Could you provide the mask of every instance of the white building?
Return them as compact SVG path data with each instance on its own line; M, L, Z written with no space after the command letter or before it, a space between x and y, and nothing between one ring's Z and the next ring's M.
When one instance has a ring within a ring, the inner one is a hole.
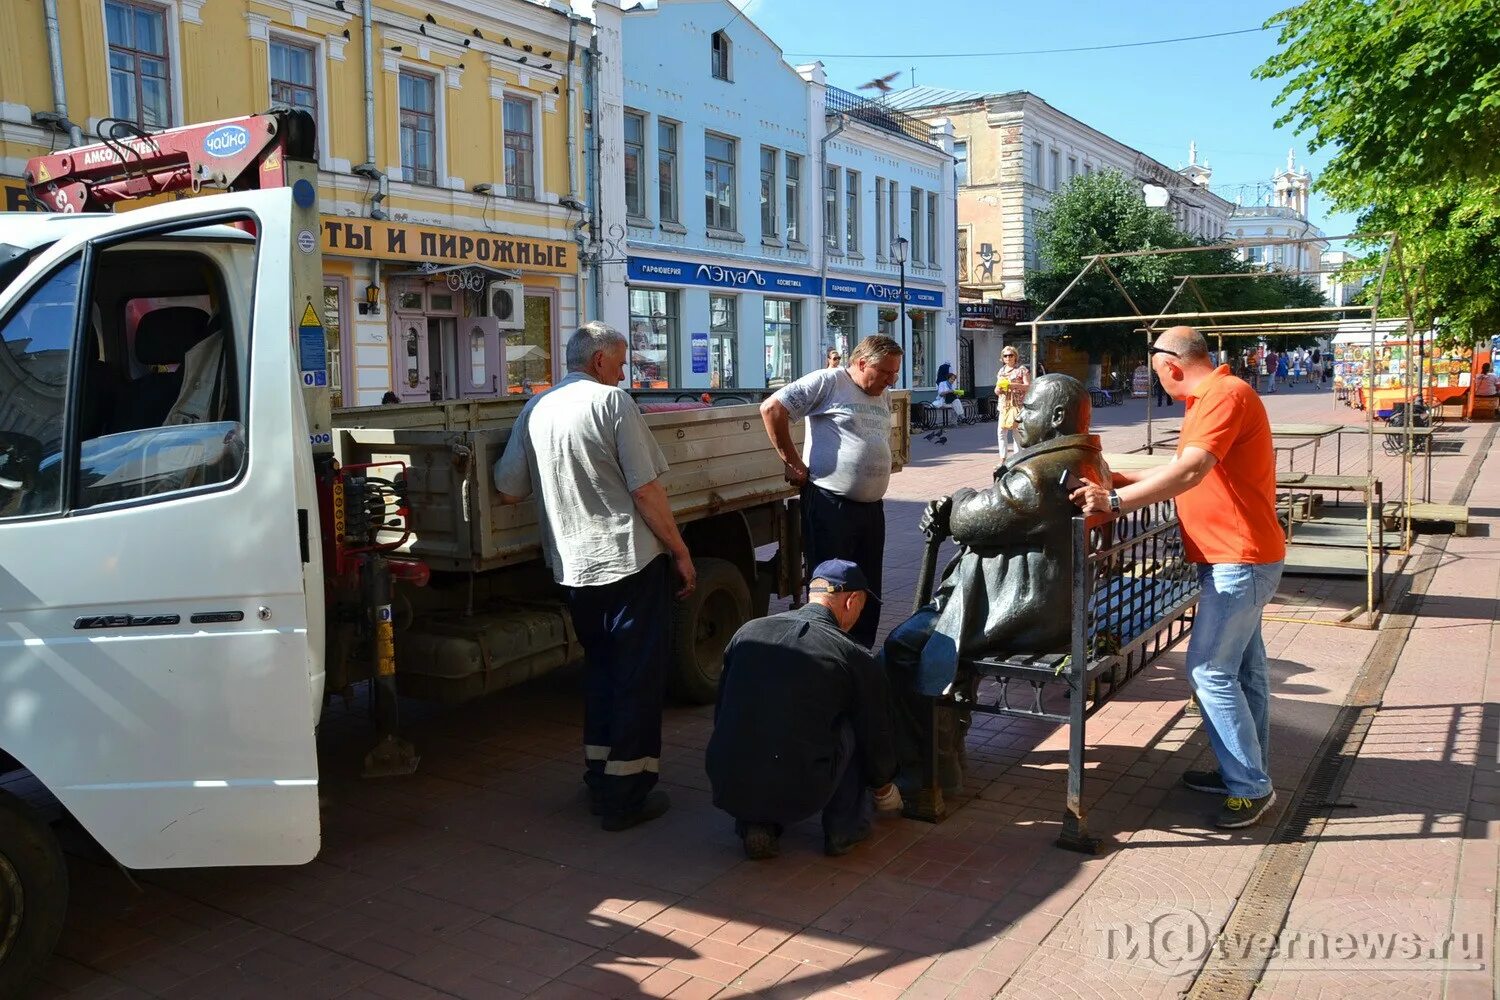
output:
M1230 236L1234 239L1311 239L1306 243L1244 247L1240 251L1241 259L1269 268L1291 272L1300 272L1310 280L1316 280L1309 272L1320 270L1322 257L1328 246L1321 229L1311 223L1308 217L1309 196L1312 179L1309 170L1295 167L1293 150L1289 150L1285 168L1275 175L1265 204L1235 206L1230 222Z
M882 244L901 234L913 243L907 274L908 344L904 385L931 384L938 361L950 358L954 337L952 156L898 122L828 89L820 65L791 68L776 44L727 0L662 0L653 8L620 9L619 0L600 0L594 5L600 73L596 100L602 235L616 240L601 265L601 319L630 333L633 383L642 387L751 388L779 385L821 365L826 346L847 347L882 326L882 309L898 316L883 327L900 338L900 269ZM892 221L892 197L902 199ZM877 219L877 196L887 212Z
M1318 275L1320 287L1327 302L1332 305L1348 305L1354 302L1359 294L1372 278L1371 274L1365 271L1347 278L1338 273L1340 269L1358 260L1358 256L1342 250L1327 250L1321 254L1321 266L1322 274Z

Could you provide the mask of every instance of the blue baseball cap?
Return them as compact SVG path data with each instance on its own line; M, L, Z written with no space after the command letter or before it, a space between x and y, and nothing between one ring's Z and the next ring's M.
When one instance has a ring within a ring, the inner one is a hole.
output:
M870 586L862 569L852 561L840 559L829 559L817 565L812 574L812 579L826 581L827 587L809 587L810 593L834 593L852 591L865 591L870 602L879 604L879 598Z

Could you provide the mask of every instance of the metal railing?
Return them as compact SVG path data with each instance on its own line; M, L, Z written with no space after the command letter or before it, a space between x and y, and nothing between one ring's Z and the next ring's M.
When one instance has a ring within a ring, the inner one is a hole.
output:
M825 96L825 114L841 114L876 129L903 136L925 144L929 142L930 132L929 127L925 122L889 107L880 99L868 99L838 88L828 87Z

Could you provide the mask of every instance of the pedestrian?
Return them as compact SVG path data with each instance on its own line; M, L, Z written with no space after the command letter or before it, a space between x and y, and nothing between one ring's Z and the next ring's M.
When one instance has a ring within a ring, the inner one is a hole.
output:
M946 427L937 420L938 410L949 409L953 414L953 422L956 427L962 422L964 415L963 402L958 393L958 387L952 373L951 363L945 362L939 366L934 398L929 405L930 414L933 418L934 427L924 437L925 441L937 439L938 444L946 443Z
M381 405L396 405L400 404L400 397L393 391L386 391L383 396L381 401Z
M1031 371L1018 363L1019 356L1016 347L1007 346L1002 349L996 380L998 439L999 454L1002 459L1018 449L1017 434L1021 405L1031 381Z
M1287 379L1288 373L1288 363L1286 354L1283 352L1277 355L1276 370L1276 374L1284 383ZM1273 392L1275 384L1273 380Z
M892 784L897 765L887 681L871 653L845 635L868 604L878 603L858 565L837 558L815 566L807 605L742 625L726 648L712 734L707 745L706 764L714 805L733 816L748 858L774 858L782 829L821 810L825 854L840 856L869 836L873 789L883 808L900 809L901 797Z
M1155 387L1155 404L1157 407L1170 406L1172 400L1167 394L1160 380L1153 376L1153 380Z
M1268 349L1264 361L1266 374L1268 375L1268 393L1276 393L1276 377L1280 358L1277 353Z
M830 347L826 353L825 364L825 368L831 369L840 367L841 363L841 354L837 347Z
M616 832L662 815L670 807L666 792L656 789L661 745L661 717L671 621L672 578L675 572L677 598L687 597L697 585L693 561L674 520L660 479L669 467L633 399L619 385L623 378L628 343L620 331L593 321L579 328L566 343L567 376L553 387L527 400L493 473L502 503L514 504L536 492L545 560L565 594L572 621L585 653L584 781L603 829Z
M885 541L884 497L892 470L890 388L900 378L903 351L893 339L872 334L857 344L846 367L812 372L784 386L762 404L760 410L765 429L783 463L786 481L801 488L804 557L809 569L833 558L850 560L862 569L877 599L880 595ZM870 602L850 635L867 648L873 645L878 624L877 603ZM806 456L799 455L791 439L790 421L807 419Z
M1186 411L1173 462L1148 473L1113 473L1113 490L1088 483L1071 494L1086 513L1121 514L1175 497L1187 559L1197 564L1201 591L1187 654L1187 666L1219 770L1187 772L1182 779L1189 788L1224 796L1215 825L1227 828L1247 827L1261 819L1276 799L1269 773L1270 677L1261 630L1261 611L1277 591L1286 551L1275 500L1275 462L1270 425L1264 405L1248 384L1209 363L1203 336L1188 326L1166 330L1151 349L1153 366L1172 398L1185 400Z

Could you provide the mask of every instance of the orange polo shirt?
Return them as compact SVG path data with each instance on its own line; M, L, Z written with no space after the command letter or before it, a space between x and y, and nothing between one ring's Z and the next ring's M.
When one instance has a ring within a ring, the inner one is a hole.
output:
M1275 498L1275 457L1269 420L1261 399L1247 383L1231 374L1227 365L1221 365L1189 394L1176 453L1180 456L1185 447L1196 446L1213 454L1218 462L1202 481L1176 499L1188 559L1198 563L1273 563L1285 559L1285 537L1277 516Z

